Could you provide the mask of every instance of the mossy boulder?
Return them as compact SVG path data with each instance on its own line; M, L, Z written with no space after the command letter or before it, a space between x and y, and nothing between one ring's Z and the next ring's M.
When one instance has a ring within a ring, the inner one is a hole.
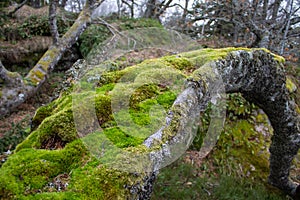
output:
M3 165L0 171L0 188L0 197L4 199L137 199L145 199L149 198L156 172L149 170L142 171L143 163L138 163L138 159L130 158L130 156L139 153L147 155L152 151L162 148L162 144L173 138L175 133L169 132L177 128L176 124L163 133L162 140L158 140L152 147L148 147L143 143L148 137L164 125L165 119L163 110L177 112L171 106L180 93L186 79L193 71L198 69L206 63L224 58L231 52L238 50L253 51L249 49L225 48L216 50L210 49L204 49L156 59L147 60L137 65L120 70L103 71L98 77L94 76L101 66L97 66L84 76L78 86L74 86L73 92L66 92L58 99L38 109L32 121L34 128L32 132L25 141L18 145L15 151ZM252 137L260 141L266 139L257 135L249 121L239 121L230 126L225 135L235 135L243 134L248 140ZM231 153L238 158L241 154L250 155L242 158L243 163L259 153L252 145L256 145L246 141L235 141L234 145L246 146L242 152L232 149ZM83 105L93 101L95 118L89 118L89 112L77 110L78 102L82 102ZM267 160L257 157L258 173L262 172L262 177L266 179ZM125 170L120 170L128 162L136 162L135 168L141 170L136 173ZM108 145L113 146L107 156L102 158L102 146ZM126 155L117 155L118 151L130 152ZM250 111L242 110L237 114L242 115ZM108 165L104 162L111 161L117 166ZM87 144L92 144L96 144L92 150ZM251 171L251 166L247 166L245 170ZM82 124L78 124L77 119L81 119ZM104 139L106 143L96 143ZM92 125L97 124L97 130Z

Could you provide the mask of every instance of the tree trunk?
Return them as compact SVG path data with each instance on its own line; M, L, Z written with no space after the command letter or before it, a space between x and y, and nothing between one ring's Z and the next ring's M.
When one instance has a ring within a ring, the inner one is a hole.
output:
M43 5L43 4L42 0L31 0L30 3L31 7L38 8L42 7Z
M156 0L148 0L147 4L146 4L147 6L143 16L145 18L154 18L156 10Z
M284 52L284 49L287 38L288 32L290 27L291 17L293 10L293 0L290 2L289 0L287 6L289 5L291 7L286 9L289 9L289 13L287 13L287 23L285 28L283 37L280 43L280 48L279 52L281 56Z
M286 83L284 70L279 61L275 59L273 55L263 50L258 50L254 51L234 51L228 54L226 58L210 63L204 70L200 68L193 72L192 78L189 81L188 86L176 99L172 107L178 112L171 112L166 118L167 124L159 131L162 132L170 128L170 124L181 122L177 125L172 125L177 130L184 130L189 123L185 123L189 117L193 118L194 111L207 106L207 101L213 98L212 91L208 89L210 85L214 85L219 76L222 78L226 93L233 93L240 92L248 101L256 104L267 114L273 128L274 132L270 149L270 168L269 183L277 187L296 199L300 199L300 186L290 181L289 176L290 166L300 147L300 117L296 110L296 103L290 98L286 87ZM186 144L183 140L187 138L188 131L178 131L176 135L170 139L165 143L166 147L170 144L175 145L181 143ZM161 166L169 154L164 154L163 149L152 155L154 166ZM156 133L145 141L146 146L151 147L154 140L150 138L162 139L156 137L160 134ZM180 57L186 57L182 53ZM202 72L206 71L209 76Z
M8 16L12 17L15 12L16 12L26 4L28 0L24 0L22 3L18 4L16 8L12 11L8 13Z
M275 23L277 18L279 9L281 2L281 0L275 0L274 4L273 2L272 16L271 20L274 24Z
M5 83L5 86L10 86L8 87L22 85L22 77L17 73L8 71L3 65L1 61L0 62L0 85L4 85Z
M269 0L264 0L263 2L263 6L262 19L265 20L267 19L268 8L269 4Z
M267 30L265 30L259 38L258 36L258 47L261 48L267 48L267 49L269 48L270 38L270 32Z
M53 40L53 44L57 44L59 37L59 35L57 25L56 13L57 7L59 3L59 1L57 0L52 0L50 1L49 12L49 22L50 30Z
M22 82L18 87L9 87L4 81L4 87L0 88L1 89L0 106L0 116L3 116L9 113L31 96L39 89L46 79L49 73L53 70L55 66L61 58L65 51L73 45L77 41L79 37L89 24L91 21L91 16L93 4L89 4L87 0L87 2L76 21L72 26L58 42L57 44L53 44L48 50L42 57L34 67L27 75ZM19 76L15 79L17 80Z

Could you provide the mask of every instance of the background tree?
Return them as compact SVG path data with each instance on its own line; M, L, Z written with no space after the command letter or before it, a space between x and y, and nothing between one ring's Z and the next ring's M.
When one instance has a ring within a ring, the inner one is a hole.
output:
M183 11L176 14L172 14L165 15L175 22L177 18L179 23L173 23L172 27L178 30L189 34L196 39L214 36L222 39L223 38L230 42L230 46L264 47L278 53L283 54L292 49L294 54L298 54L299 38L299 25L300 21L299 10L299 0L288 0L284 1L274 0L245 0L241 1L233 0L208 1L196 0L193 1L185 0L181 5L171 0L148 0L144 1L132 0L120 0L113 3L118 3L118 16L129 13L130 17L135 17L135 13L139 13L140 16L158 20L165 24L164 13L169 12L177 6ZM49 8L49 22L55 48L50 51L57 53L53 58L53 63L46 66L44 66L45 59L51 54L45 54L37 64L34 69L30 71L26 78L25 85L29 87L27 83L35 85L36 83L37 88L43 83L45 74L52 70L67 48L72 46L85 28L91 21L89 15L95 10L94 1L90 0L85 3L90 5L89 9L83 7L83 12L75 23L76 25L80 24L80 28L75 30L71 28L69 32L60 39L57 29L55 13L57 6L68 7L68 9L74 12L78 12L83 6L84 1L80 0L74 1L65 1L51 0ZM30 4L40 5L44 5L45 1L41 0L21 1L20 4L26 2ZM24 94L24 100L30 95ZM21 92L15 92L17 96ZM42 74L38 76L35 73ZM9 107L4 106L6 110ZM17 106L17 103L12 104Z
M51 1L50 12L50 17L51 31L53 38L54 43L50 47L37 63L30 71L23 80L18 73L12 73L6 70L4 66L1 63L1 76L0 76L2 84L1 91L0 106L0 113L2 116L8 113L22 103L36 92L41 86L46 79L48 75L54 68L68 48L69 48L77 41L79 37L91 22L91 14L103 1L98 1L90 0L86 1L85 5L72 27L60 38L58 37L55 14L56 8L58 2L55 0ZM19 83L13 85L9 83Z
M125 4L128 8L129 10L129 14L131 18L134 18L135 11L135 7L139 5L134 1L136 0L121 0L121 3Z
M229 40L236 46L263 47L268 48L278 53L283 54L286 47L289 48L291 43L295 43L300 34L298 26L300 21L299 12L299 0L289 0L285 1L275 0L241 0L243 1L231 0L209 1L195 0L193 3L192 9L188 10L187 7L181 6L184 12L183 19L188 24L192 24L192 26L185 26L185 32L191 34L195 37L217 35L225 37Z
M146 9L143 15L143 17L147 18L151 18L154 19L159 20L160 17L170 6L173 1L174 0L170 0L166 1L166 0L161 1L157 0L148 0L146 4Z

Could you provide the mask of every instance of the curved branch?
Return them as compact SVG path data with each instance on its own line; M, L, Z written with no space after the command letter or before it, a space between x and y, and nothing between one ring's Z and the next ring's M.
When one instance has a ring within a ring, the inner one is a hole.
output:
M269 183L277 187L296 199L300 197L300 186L294 183L289 180L289 174L291 163L300 148L300 116L296 111L295 102L291 100L285 85L285 76L284 71L280 64L274 57L274 55L264 50L247 51L242 50L229 53L226 58L210 63L210 65L218 69L218 72L211 70L211 77L217 76L221 76L227 93L241 92L247 100L256 104L265 111L268 116L274 131L272 142L270 149L270 168ZM186 125L185 121L191 110L199 110L200 107L206 107L207 101L211 98L210 91L206 90L207 86L213 84L215 79L208 79L203 76L201 68L193 73L193 77L190 81L189 85L174 103L173 107L179 107L178 112L169 114L166 121L168 121L164 129L169 128L170 124L178 122L177 130L184 130ZM159 166L168 155L164 155L163 150L159 150L154 156L154 166ZM185 137L186 132L183 131L167 141L166 144L180 143ZM152 143L152 137L157 138L157 135L162 135L157 133L152 136L145 142L146 146L151 147ZM181 54L183 58L189 54Z

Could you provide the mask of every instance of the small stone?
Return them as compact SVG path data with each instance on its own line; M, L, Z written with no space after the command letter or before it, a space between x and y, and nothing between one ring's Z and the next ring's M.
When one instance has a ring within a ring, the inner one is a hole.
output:
M187 182L186 185L192 185L194 183L190 182Z

